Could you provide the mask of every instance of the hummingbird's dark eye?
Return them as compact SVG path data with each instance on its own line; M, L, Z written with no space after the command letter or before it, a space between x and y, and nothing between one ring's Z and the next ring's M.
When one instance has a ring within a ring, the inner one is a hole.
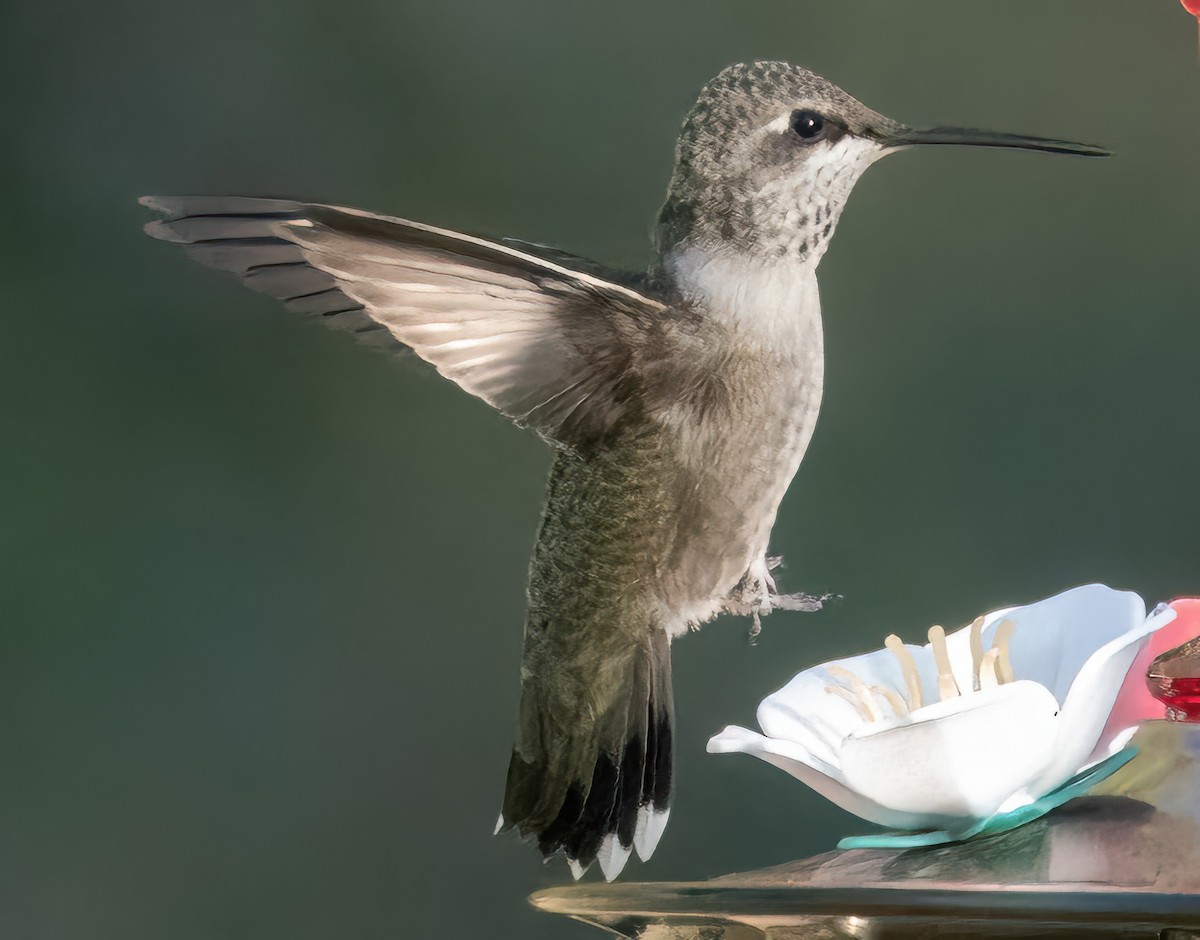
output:
M792 130L804 141L810 143L820 140L824 135L827 125L826 119L820 114L811 110L799 109L793 111L790 116L789 123Z

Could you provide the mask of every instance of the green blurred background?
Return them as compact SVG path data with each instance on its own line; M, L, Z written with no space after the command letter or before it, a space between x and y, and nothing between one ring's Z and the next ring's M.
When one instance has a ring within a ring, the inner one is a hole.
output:
M681 118L703 82L730 61L774 57L809 65L883 112L913 124L958 123L1105 143L1118 153L1106 162L951 148L903 154L870 171L857 189L821 273L827 327L827 400L812 448L781 511L772 546L787 557L786 589L842 592L845 603L816 615L777 613L753 647L744 621L725 619L676 644L678 801L658 854L626 877L689 880L814 854L864 826L758 761L706 756L704 740L726 722L752 723L755 703L806 664L903 635L1093 579L1141 591L1150 601L1200 590L1196 492L1200 97L1195 25L1174 0L1018 2L413 2L390 0L57 4L19 1L5 12L4 256L2 638L0 653L0 934L30 938L286 938L441 936L584 938L591 929L532 911L525 895L568 876L511 838L492 838L515 716L525 568L538 514L548 451L416 362L397 364L316 327L142 235L141 192L280 194L359 206L452 227L542 241L613 263L642 265Z

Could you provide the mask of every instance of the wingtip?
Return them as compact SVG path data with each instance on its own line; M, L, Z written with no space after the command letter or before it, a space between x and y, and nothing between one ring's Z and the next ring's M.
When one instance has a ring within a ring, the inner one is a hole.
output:
M157 219L143 224L143 230L145 234L158 240L179 244L186 244L187 240L178 236L171 227L167 220Z
M173 195L151 194L138 197L139 204L162 214L170 221L197 215L285 215L302 209L304 204L293 200L258 196L218 195Z
M138 197L137 201L140 205L169 218L175 217L178 213L178 198L159 194L149 194Z

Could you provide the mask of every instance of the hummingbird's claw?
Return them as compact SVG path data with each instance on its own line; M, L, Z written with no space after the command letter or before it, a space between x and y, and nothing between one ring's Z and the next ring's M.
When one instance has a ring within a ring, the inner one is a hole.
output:
M760 635L762 628L759 610L755 609L751 614L752 620L752 624L748 634L748 638L750 645L756 645L757 637Z
M841 600L841 595L824 594L819 596L799 593L791 594L775 594L770 597L770 603L774 609L814 612L820 610L827 603L834 599Z

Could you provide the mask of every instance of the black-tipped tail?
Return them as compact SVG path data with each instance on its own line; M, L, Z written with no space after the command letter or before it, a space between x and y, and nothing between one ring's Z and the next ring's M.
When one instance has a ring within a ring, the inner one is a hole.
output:
M644 861L653 853L667 821L671 796L673 711L671 689L669 637L659 629L614 655L612 650L598 651L601 657L584 670L577 658L572 663L553 662L527 641L521 709L521 728L509 766L503 812L496 831L513 829L536 843L545 858L563 852L576 879L597 859L607 881L616 877L633 851Z

